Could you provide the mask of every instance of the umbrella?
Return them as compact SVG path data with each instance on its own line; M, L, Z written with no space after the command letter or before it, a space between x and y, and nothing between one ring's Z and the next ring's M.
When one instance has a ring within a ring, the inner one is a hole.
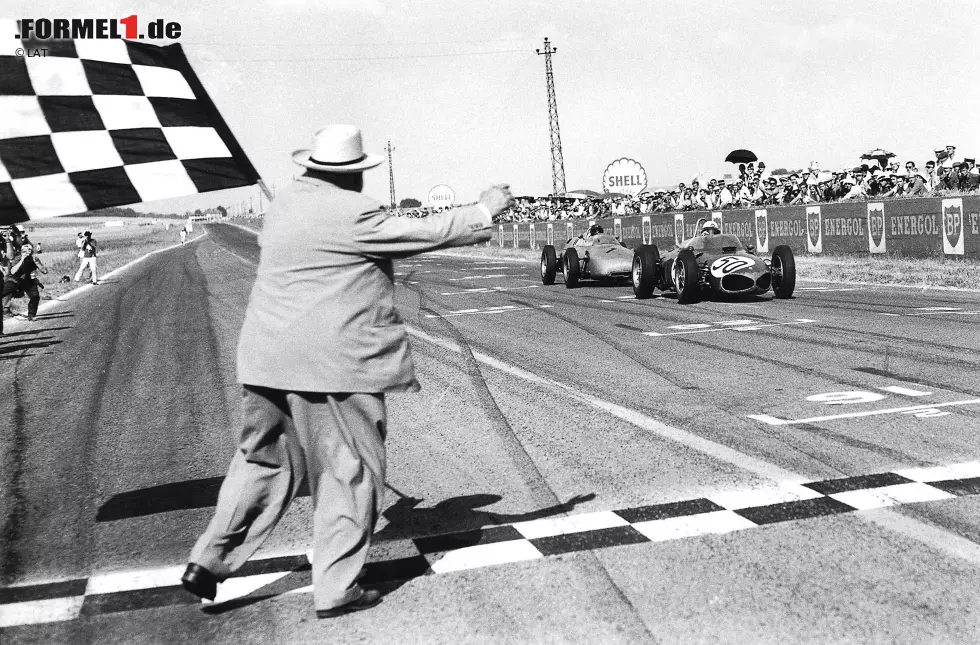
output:
M591 197L598 197L602 194L595 191L584 189L580 190L569 191L571 192L565 195L572 195L570 194L581 195Z
M731 151L725 159L726 162L735 163L748 163L757 161L757 157L752 151L741 149Z
M875 149L861 155L860 159L874 159L878 160L882 159L886 159L897 156L894 153L880 149Z

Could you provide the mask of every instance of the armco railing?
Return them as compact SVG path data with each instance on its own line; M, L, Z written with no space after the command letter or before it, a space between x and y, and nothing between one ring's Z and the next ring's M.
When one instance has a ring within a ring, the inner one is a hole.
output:
M694 235L698 218L711 218L719 224L723 232L737 235L747 245L754 245L759 252L768 253L777 245L788 244L796 254L882 254L912 257L936 257L940 256L980 258L980 195L950 198L899 199L880 202L839 203L808 206L779 207L641 215L617 218L565 220L498 224L494 228L490 244L502 247L539 248L547 244L560 246L569 238L585 232L592 223L597 223L631 247L652 243L662 248L671 248Z

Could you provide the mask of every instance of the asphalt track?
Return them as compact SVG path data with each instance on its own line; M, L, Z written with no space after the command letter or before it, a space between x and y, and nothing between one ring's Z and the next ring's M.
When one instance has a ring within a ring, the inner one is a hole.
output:
M176 586L190 546L203 527L234 446L240 417L234 367L235 347L259 252L254 234L219 224L204 239L151 257L84 295L49 309L31 326L14 323L0 342L0 576L0 639L5 643L333 642L426 643L546 642L613 643L975 643L980 641L980 346L978 293L801 283L795 299L679 304L669 296L636 302L626 286L543 287L534 264L431 255L397 262L398 306L411 331L422 394L390 396L388 507L372 548L368 581L389 593L378 608L332 621L315 621L308 587L309 498L301 497L256 559L213 605L196 604Z

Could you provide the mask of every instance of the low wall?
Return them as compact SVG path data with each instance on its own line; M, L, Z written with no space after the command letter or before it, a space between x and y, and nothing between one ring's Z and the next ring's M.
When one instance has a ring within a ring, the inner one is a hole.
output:
M499 224L495 226L490 244L503 247L538 248L546 244L562 245L567 238L586 232L593 221L617 236L630 248L649 243L668 249L693 236L698 218L713 218L725 233L735 234L747 245L754 245L759 252L768 253L778 245L789 245L796 254L881 254L912 257L943 256L980 258L980 195L966 197L905 199L876 202L845 203L716 211L695 211L591 220L566 220Z

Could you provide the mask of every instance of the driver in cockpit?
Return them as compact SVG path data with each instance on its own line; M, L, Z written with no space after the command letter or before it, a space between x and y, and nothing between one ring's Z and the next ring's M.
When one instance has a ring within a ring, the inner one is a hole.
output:
M701 231L701 236L708 236L717 235L721 233L719 226L712 220L707 220L703 225Z

